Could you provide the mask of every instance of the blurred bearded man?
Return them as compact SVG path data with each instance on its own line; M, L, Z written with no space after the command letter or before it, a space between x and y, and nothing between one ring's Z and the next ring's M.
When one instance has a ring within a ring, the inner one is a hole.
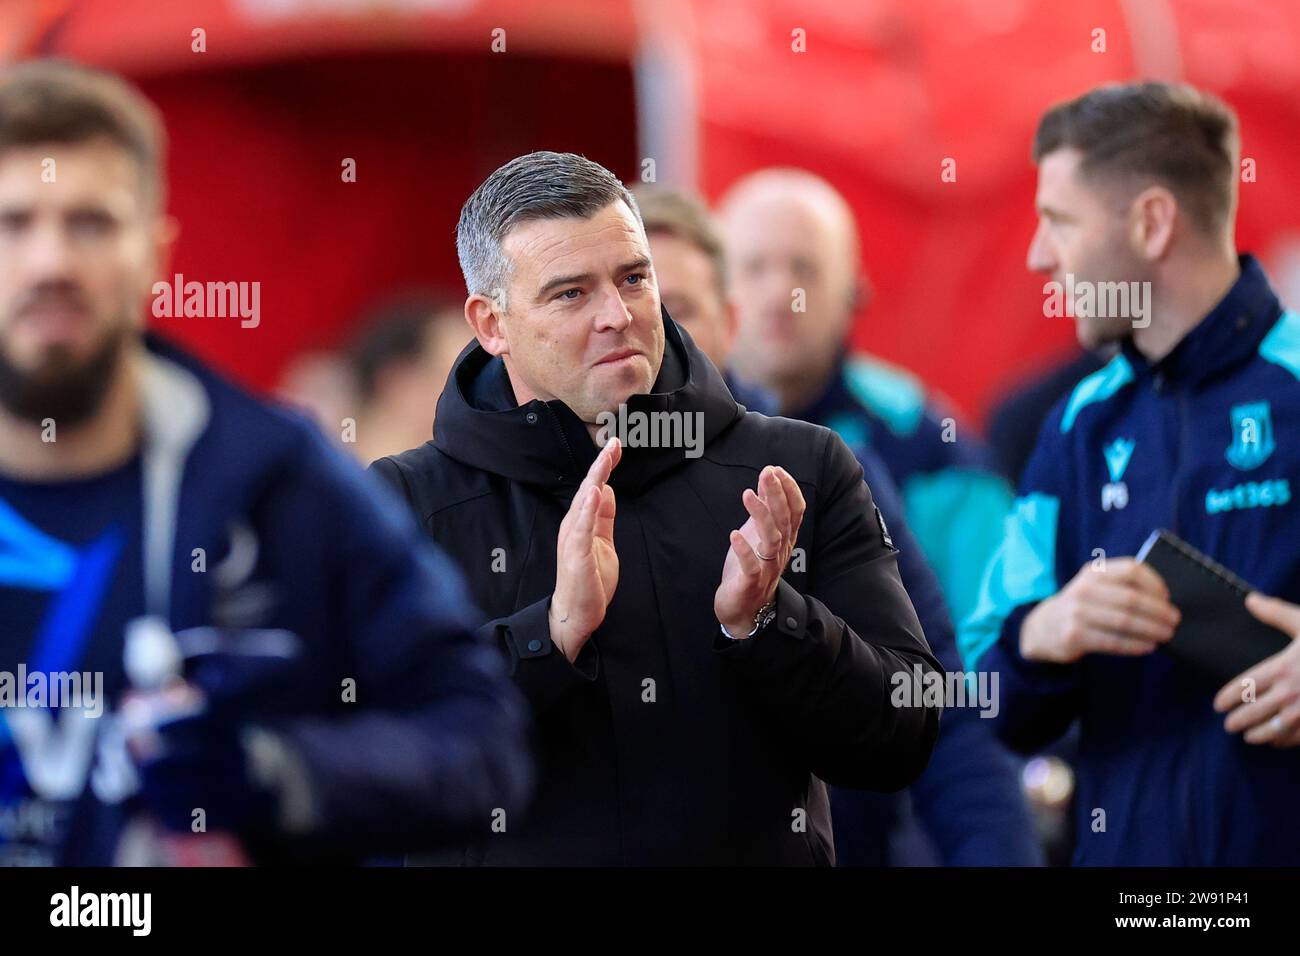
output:
M438 846L485 821L503 798L521 798L529 786L524 707L495 655L466 625L472 615L453 567L412 530L400 506L297 417L264 405L143 328L146 302L177 230L165 213L162 124L148 101L116 76L64 63L37 61L5 70L0 81L0 864L104 866L115 863L343 861ZM41 682L72 688L73 699L13 698ZM192 832L194 808L203 808L206 832ZM350 679L360 698L339 693Z

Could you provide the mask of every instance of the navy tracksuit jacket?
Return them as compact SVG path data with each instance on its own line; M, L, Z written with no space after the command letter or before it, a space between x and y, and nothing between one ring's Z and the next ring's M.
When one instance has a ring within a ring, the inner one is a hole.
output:
M1162 360L1151 365L1128 343L1108 365L1084 379L1047 419L1006 523L1004 540L984 577L980 602L962 629L959 643L968 667L999 671L1002 695L998 732L1017 749L1032 750L1052 742L1076 717L1081 721L1075 863L1094 865L1296 865L1300 859L1300 750L1248 745L1223 729L1223 717L1211 707L1216 689L1158 652L1137 659L1092 654L1069 666L1026 661L1017 650L1020 623L1036 603L1052 595L1097 556L1133 556L1154 529L1168 528L1266 593L1300 602L1300 359L1300 314L1284 311L1256 260L1244 255L1239 279L1221 302Z

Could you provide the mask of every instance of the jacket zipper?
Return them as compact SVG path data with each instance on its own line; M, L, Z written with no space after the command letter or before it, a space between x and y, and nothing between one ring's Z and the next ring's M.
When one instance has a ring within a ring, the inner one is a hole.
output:
M558 435L564 448L570 459L570 465L576 469L576 459L571 446L568 441L563 428L559 422L551 408L547 405L543 405L553 429ZM557 476L557 480L563 480L563 476Z
M1179 387L1176 400L1178 425L1176 432L1177 447L1174 454L1175 464L1174 477L1171 488L1169 526L1169 530L1182 537L1179 518L1179 509L1182 498L1181 491L1185 481L1186 450L1188 446L1188 436L1187 432L1189 417L1187 413L1187 398L1186 389Z

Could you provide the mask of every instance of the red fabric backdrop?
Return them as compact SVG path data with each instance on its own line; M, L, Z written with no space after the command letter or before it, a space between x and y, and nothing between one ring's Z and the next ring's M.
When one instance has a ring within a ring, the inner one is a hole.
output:
M394 286L429 281L460 292L451 235L459 205L486 173L513 154L540 147L581 151L630 179L639 171L636 58L643 37L677 44L688 100L668 104L669 127L694 141L698 187L712 199L742 173L773 163L801 165L823 174L846 193L858 216L876 295L856 326L856 343L916 370L977 418L1000 389L1069 345L1069 325L1042 317L1041 283L1024 270L1025 249L1033 228L1034 173L1027 156L1034 124L1046 105L1103 81L1148 76L1186 79L1222 93L1240 111L1245 155L1256 160L1257 182L1243 185L1238 240L1276 263L1291 242L1295 283L1300 277L1300 149L1300 4L1251 0L957 0L833 2L800 0L572 0L542 4L518 0L187 0L33 0L0 13L0 51L60 52L134 76L163 109L172 136L172 207L183 225L174 268L195 280L261 280L263 320L258 330L220 319L163 319L158 324L255 386L269 386L290 356L306 347L332 344L361 307ZM342 158L357 159L358 182L341 182ZM489 50L496 26L506 29L507 55ZM191 51L191 29L207 30L207 53ZM957 182L939 178L944 158L956 160ZM795 29L803 31L806 53L791 49ZM1097 29L1105 30L1106 52L1093 52Z

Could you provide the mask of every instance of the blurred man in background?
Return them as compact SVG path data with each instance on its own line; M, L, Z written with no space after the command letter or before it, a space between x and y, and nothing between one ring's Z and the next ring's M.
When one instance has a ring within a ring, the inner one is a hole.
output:
M838 432L850 446L870 446L887 466L901 494L906 517L939 580L955 621L974 605L982 566L1000 538L1001 520L1011 495L1004 481L994 473L988 451L969 429L962 428L930 398L917 378L868 355L849 355L845 345L855 315L864 304L866 281L860 274L858 233L853 215L844 198L822 179L802 170L774 168L753 173L734 184L720 202L733 295L739 311L739 331L731 358L739 374L776 393L782 415L822 424Z
M949 706L930 765L917 781L901 794L887 795L834 788L831 794L837 865L876 865L936 862L945 865L1034 865L1042 862L1018 780L1016 763L994 737L991 721L980 717L977 709ZM727 295L726 261L722 240L705 207L693 197L666 188L634 190L650 246L660 296L669 314L676 320L675 307L687 317L679 323L688 329L717 368L725 370L734 332L734 306ZM869 447L853 448L898 552L899 571L933 652L948 671L961 670L951 623L937 580L908 527L897 492L886 468Z
M752 410L771 415L777 414L777 396L736 376L729 361L737 330L736 309L726 290L725 264L720 236L701 202L683 193L659 187L632 187L653 252L662 304L674 321L689 333L697 346L722 374L728 388L739 403Z
M342 352L324 351L304 353L288 365L276 390L276 397L309 415L328 439L363 463L404 450L431 438L437 399L459 353L472 337L459 306L453 306L429 293L401 293L367 313L357 323L359 329Z
M144 307L176 229L164 212L164 132L150 104L115 76L60 63L33 62L0 75L0 685L9 685L0 699L0 862L102 865L123 859L123 834L153 833L168 846L228 836L219 860L350 859L441 844L488 820L495 806L524 800L530 774L524 743L525 713L495 651L473 636L471 607L453 566L423 542L397 505L299 419L266 407L143 330ZM79 699L36 698L28 691L57 680Z
M432 438L437 399L458 355L472 338L461 308L425 295L405 295L372 311L363 321L347 353L357 386L355 442L346 445L363 464L413 447Z
M345 425L349 418L354 418L359 402L354 372L348 359L334 351L313 349L296 355L285 367L274 390L274 397L280 402L291 406L311 419L323 435L341 448L354 447L343 442Z
M1292 601L1300 597L1300 506L1290 482L1300 471L1300 316L1284 311L1258 263L1234 245L1239 145L1236 117L1221 101L1189 87L1154 83L1104 87L1050 109L1038 127L1032 154L1038 166L1037 224L1027 264L1067 292L1081 346L1119 345L1119 355L1077 385L1049 416L1023 477L1002 545L988 570L979 606L963 628L959 644L969 667L1000 672L1004 697L998 732L1018 749L1042 748L1080 719L1075 862L1090 865L1293 865L1300 860L1300 762L1293 748L1300 744L1300 641L1220 688L1161 653L1182 618L1159 574L1131 558L1156 528L1167 528L1256 586ZM1279 623L1278 603L1253 598L1248 607L1263 620Z

